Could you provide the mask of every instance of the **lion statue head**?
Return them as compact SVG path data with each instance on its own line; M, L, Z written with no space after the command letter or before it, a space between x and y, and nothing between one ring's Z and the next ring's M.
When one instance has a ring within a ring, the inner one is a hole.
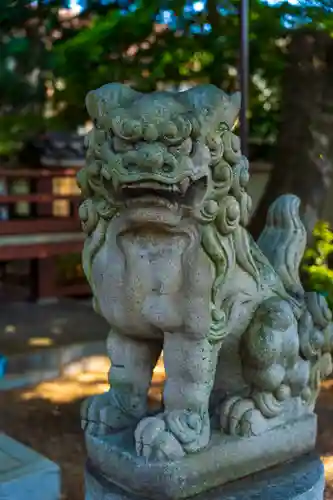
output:
M113 217L125 210L133 214L134 219L159 224L177 225L185 217L194 219L202 228L202 246L214 264L216 289L234 260L240 260L250 273L257 274L245 229L251 212L251 199L246 190L249 176L247 159L241 154L239 138L233 133L240 109L240 93L229 95L212 85L201 85L184 92L154 92L146 95L121 84L113 82L87 94L86 107L94 125L86 138L87 155L85 167L78 173L78 183L85 199L80 208L80 215L84 231L90 236L101 222L106 226ZM221 326L221 315L214 306L214 290L212 296L212 321Z
M86 200L80 212L85 229L90 233L94 224L87 225L86 203L92 203L99 217L105 216L107 211L114 213L125 208L144 206L163 207L178 215L191 212L202 222L214 220L223 234L229 233L240 224L246 225L251 207L251 200L245 189L249 178L247 160L241 155L239 140L232 132L239 112L240 100L239 92L230 97L213 85L202 85L185 92L173 93L169 92L139 93L122 84L108 84L95 91L89 92L86 99L87 110L94 124L86 139L87 152L86 165L78 174L78 183Z

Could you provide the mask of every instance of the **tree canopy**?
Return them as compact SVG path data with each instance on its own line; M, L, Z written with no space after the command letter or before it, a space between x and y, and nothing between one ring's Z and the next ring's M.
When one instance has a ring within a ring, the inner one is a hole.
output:
M239 47L239 0L208 0L200 2L181 0L116 0L112 1L86 0L82 12L72 13L64 8L68 3L61 0L15 0L2 0L0 8L0 62L2 70L0 76L0 150L9 150L27 136L43 128L75 128L87 119L83 101L87 91L111 81L127 82L139 90L152 90L166 83L178 85L182 82L210 82L230 92L238 87ZM291 5L286 1L272 4L261 0L252 0L250 14L250 68L251 78L249 119L251 134L262 139L275 137L280 98L281 78L290 33L304 24L333 34L333 10L330 0L300 0L299 5Z
M32 5L30 0L1 0L0 5L0 141L0 152L12 149L28 131L32 131L41 125L47 97L47 88L46 83L51 71L52 35L60 30L58 15L60 4L58 0L51 1L47 4L40 2Z

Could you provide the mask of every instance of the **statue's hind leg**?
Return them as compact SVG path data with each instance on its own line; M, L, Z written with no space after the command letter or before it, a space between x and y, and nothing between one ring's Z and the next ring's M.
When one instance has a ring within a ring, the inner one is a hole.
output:
M136 424L147 412L147 397L154 368L161 352L162 342L142 341L127 337L112 330L109 334L107 342L107 349L111 362L111 366L109 374L110 390L103 394L93 396L84 401L81 408L81 418L82 426L85 432L97 435L107 434Z
M286 408L287 401L300 394L307 385L309 376L309 364L301 359L299 355L299 342L297 321L289 303L277 297L271 297L262 303L257 309L249 327L244 334L240 345L243 373L244 378L250 388L248 398L235 396L228 399L221 405L220 414L221 428L228 434L248 436L262 433Z

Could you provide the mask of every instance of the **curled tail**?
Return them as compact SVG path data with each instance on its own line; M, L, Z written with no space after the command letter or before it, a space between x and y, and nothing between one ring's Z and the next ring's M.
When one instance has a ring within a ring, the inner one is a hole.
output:
M332 371L333 331L332 314L324 297L316 292L305 292L301 283L299 272L300 264L303 257L306 245L306 231L299 214L300 199L293 195L283 195L272 204L269 210L265 227L257 243L259 247L268 259L281 279L286 290L291 297L298 297L303 304L301 308L298 329L300 348L303 358L311 361L311 368L310 385L312 389L312 394L316 394L321 381Z
M307 237L305 228L301 220L299 212L300 200L297 196L288 194L279 197L270 207L268 213L265 227L257 242L258 245L282 280L287 292L294 296L303 296L304 292L300 279L299 272L300 265L305 251Z

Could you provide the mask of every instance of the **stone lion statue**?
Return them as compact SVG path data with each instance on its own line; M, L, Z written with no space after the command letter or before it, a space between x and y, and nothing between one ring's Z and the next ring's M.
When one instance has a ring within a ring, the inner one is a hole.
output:
M299 215L299 199L291 195L281 196L270 208L265 229L256 243L246 229L251 211L251 199L247 191L249 176L248 160L241 153L239 139L233 132L240 108L240 93L229 96L213 85L203 85L181 93L159 92L144 95L122 84L109 84L87 94L86 105L94 125L87 137L87 162L77 177L84 199L79 213L86 236L83 254L83 268L93 291L95 308L110 324L107 347L111 362L109 391L86 400L82 407L82 425L88 435L105 436L132 427L137 454L151 461L174 460L200 451L209 445L212 428L238 437L257 435L313 410L322 379L332 372L333 333L331 312L320 294L305 292L299 278L299 265L306 246L306 233ZM156 414L148 413L147 396L155 365L163 350L166 375L162 411Z

